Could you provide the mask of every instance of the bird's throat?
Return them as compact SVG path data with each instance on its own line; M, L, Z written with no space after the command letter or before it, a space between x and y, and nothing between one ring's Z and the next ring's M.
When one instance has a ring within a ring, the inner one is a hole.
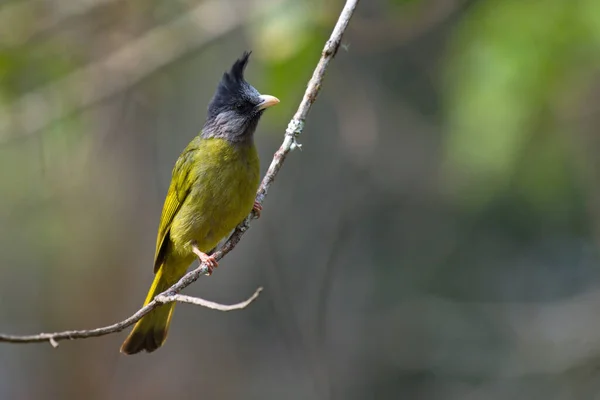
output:
M201 138L217 138L224 139L233 143L253 143L253 137L261 115L260 114L250 117L241 117L233 112L226 112L218 115L214 118L208 119L205 124L201 134Z

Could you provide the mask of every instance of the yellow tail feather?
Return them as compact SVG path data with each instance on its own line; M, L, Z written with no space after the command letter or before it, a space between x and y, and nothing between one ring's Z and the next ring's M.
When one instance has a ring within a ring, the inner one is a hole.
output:
M163 345L166 339L175 303L169 303L156 308L137 322L131 332L122 345L120 351L125 354L134 354L142 351L151 352ZM144 305L148 304L155 296L168 289L172 285L163 277L163 267L156 274L154 280L146 298Z

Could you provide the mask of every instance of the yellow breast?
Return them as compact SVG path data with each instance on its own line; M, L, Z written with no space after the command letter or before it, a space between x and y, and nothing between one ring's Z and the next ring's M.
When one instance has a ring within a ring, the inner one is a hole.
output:
M170 237L176 248L181 249L186 253L190 252L189 242L195 241L201 251L208 252L249 214L252 209L259 182L259 159L254 143L235 144L223 139L212 138L203 140L192 156L194 167L190 172L191 187L189 193L172 223Z

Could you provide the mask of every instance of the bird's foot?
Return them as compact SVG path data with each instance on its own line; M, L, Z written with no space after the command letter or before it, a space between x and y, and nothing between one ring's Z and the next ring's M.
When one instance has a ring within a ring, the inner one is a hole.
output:
M215 257L211 255L209 255L199 250L197 246L194 243L192 246L192 250L198 257L201 263L205 263L207 267L208 271L207 274L208 276L212 275L213 269L218 267L218 263Z
M263 208L261 204L256 201L255 201L253 205L253 211L256 219L260 218L261 212Z

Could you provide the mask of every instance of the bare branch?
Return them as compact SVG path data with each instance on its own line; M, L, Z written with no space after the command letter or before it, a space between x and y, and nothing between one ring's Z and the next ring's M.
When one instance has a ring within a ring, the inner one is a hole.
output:
M297 111L288 126L283 143L276 153L265 176L262 181L258 191L256 200L260 205L264 201L269 189L290 151L301 146L296 141L297 136L302 133L305 120L321 88L326 69L338 50L344 32L354 12L359 0L347 0L334 29L322 52L322 54ZM60 340L85 338L101 336L121 331L139 320L152 310L167 301L180 301L203 305L198 300L184 296L176 296L180 291L208 272L207 264L203 263L196 268L184 275L178 282L165 291L159 294L149 303L127 319L109 326L88 330L79 330L23 336L0 334L0 342L25 343L50 341L54 346ZM219 261L238 244L244 234L249 228L254 215L252 212L244 221L237 226L233 233L220 249L212 255ZM251 302L258 294L258 292L246 302Z
M200 298L178 294L166 296L167 295L159 295L154 298L159 303L164 304L172 302L186 303L200 306L220 311L226 312L245 308L258 297L263 288L259 287L252 296L243 302L231 305L225 305Z
M58 342L62 340L69 340L102 336L121 331L135 323L152 310L162 304L173 302L181 302L200 306L221 311L229 311L243 309L256 299L263 288L258 288L252 296L243 302L232 305L225 305L194 297L175 294L167 294L169 291L164 292L156 296L154 300L149 303L127 319L117 323L103 327L89 330L75 330L51 333L43 333L31 335L12 335L0 334L0 342L21 343L49 342L54 348L58 347Z

